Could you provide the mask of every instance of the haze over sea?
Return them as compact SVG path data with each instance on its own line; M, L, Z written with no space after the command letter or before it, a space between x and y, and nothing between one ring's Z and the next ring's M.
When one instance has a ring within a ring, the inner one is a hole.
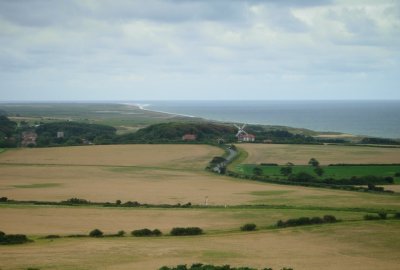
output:
M400 100L388 101L377 101L147 101L135 102L146 109L156 111L166 112L183 115L200 117L213 120L228 121L252 124L279 125L301 128L305 128L320 131L328 131L348 133L356 135L363 135L390 138L400 138Z

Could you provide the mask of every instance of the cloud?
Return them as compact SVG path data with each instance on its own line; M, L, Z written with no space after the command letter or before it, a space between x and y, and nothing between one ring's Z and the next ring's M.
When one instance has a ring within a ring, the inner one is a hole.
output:
M70 91L67 96L75 95L79 99L98 97L106 98L115 95L131 97L162 97L165 91L171 93L164 97L177 98L190 93L195 97L212 98L217 90L222 98L235 91L235 96L241 96L236 92L249 87L262 98L271 98L270 94L262 94L266 85L277 90L273 92L275 98L290 98L291 86L302 89L313 88L322 99L326 92L318 89L326 89L329 82L332 87L346 75L344 88L361 90L383 82L386 75L389 92L400 98L393 86L399 83L393 73L400 72L400 4L392 1L258 1L254 0L190 1L177 0L119 1L102 0L50 1L46 0L26 1L0 0L0 89L3 99L10 99L20 91L20 97L28 88L34 95L28 93L25 97L45 99L56 86L62 92ZM197 89L196 94L186 89ZM117 89L110 95L108 89Z

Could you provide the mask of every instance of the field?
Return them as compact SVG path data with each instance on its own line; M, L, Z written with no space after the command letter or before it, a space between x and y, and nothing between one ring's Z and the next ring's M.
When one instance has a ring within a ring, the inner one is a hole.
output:
M252 233L226 233L219 235L192 237L128 238L80 239L38 240L34 243L21 246L0 247L1 251L0 258L3 269L25 269L30 266L42 269L157 269L163 265L175 265L179 263L207 262L216 264L247 265L258 267L270 266L279 269L286 266L290 266L297 270L344 269L363 269L367 270L378 269L393 270L398 269L399 261L398 254L400 239L398 222L375 222L361 223L356 222L331 226L315 226L304 228L267 231L260 231ZM391 232L389 238L387 230Z
M272 163L283 165L290 162L296 165L306 165L311 158L315 158L319 161L321 165L338 164L344 163L349 164L400 164L400 148L369 147L351 146L325 145L297 145L263 144L241 144L240 147L244 149L248 154L248 158L243 162L249 164Z
M321 166L324 172L322 176L320 177L314 172L315 167L303 165L297 166L292 166L293 174L301 172L305 172L317 178L329 178L339 179L344 178L348 179L354 176L361 176L376 175L384 177L393 177L398 184L400 181L400 176L396 177L395 178L395 174L400 172L400 165L386 166L387 165L378 166L380 165L362 166ZM273 177L277 179L286 179L285 175L282 175L280 171L283 166L256 166L262 169L264 175L268 175ZM256 165L239 165L237 170L251 176Z
M24 269L31 267L43 269L157 269L163 265L173 265L196 262L280 268L291 265L295 270L344 269L397 269L400 261L397 255L400 250L400 221L391 219L378 221L363 221L363 215L379 211L400 212L400 196L269 184L216 175L203 170L210 159L224 152L219 148L202 145L118 145L114 146L94 146L23 149L8 150L0 154L0 196L18 200L59 201L75 197L97 202L136 201L143 203L162 204L191 203L202 207L186 208L113 208L89 205L75 206L59 206L23 204L0 204L0 231L26 234L36 242L13 246L0 246L0 269ZM153 238L136 238L128 236L120 238L65 238L48 240L39 238L49 234L69 235L74 234L86 234L94 228L99 228L107 234L144 228L159 229L166 235L173 227L198 226L205 230L205 235L194 237L179 237L165 236ZM319 225L280 229L271 227L280 219L320 216L331 214L343 221L335 224ZM240 232L239 227L246 223L257 223L259 230L253 232ZM366 149L380 151L378 147ZM208 206L204 205L206 197Z

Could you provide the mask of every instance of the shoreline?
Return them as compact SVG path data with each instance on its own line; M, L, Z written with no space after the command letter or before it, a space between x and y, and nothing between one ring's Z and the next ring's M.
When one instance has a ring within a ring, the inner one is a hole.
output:
M197 116L182 114L174 113L170 112L147 109L145 108L152 105L151 104L131 103L117 103L123 105L131 106L143 111L159 113L175 116L177 116L200 119L207 121L223 123L236 124L256 125L260 126L279 127L286 129L295 129L304 130L317 133L318 134L311 137L342 138L356 138L361 136L364 137L364 135L356 135L348 133L343 132L331 131L321 131L313 130L302 127L298 127L279 125L273 125L250 122L242 123L244 122L234 122L222 120L211 119Z

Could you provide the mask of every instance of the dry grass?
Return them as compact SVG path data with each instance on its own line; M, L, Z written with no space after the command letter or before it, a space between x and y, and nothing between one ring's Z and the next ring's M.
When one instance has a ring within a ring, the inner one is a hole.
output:
M98 165L121 166L142 166L186 168L190 168L203 169L213 156L223 154L222 150L218 148L204 145L103 145L99 146L87 146L65 147L43 148L26 148L7 151L0 156L0 163L15 164L52 164L75 165Z
M0 259L3 269L24 269L28 267L36 267L42 269L112 269L119 270L130 269L153 270L165 265L199 262L217 264L228 264L236 266L246 265L260 268L268 266L279 269L288 265L296 270L319 270L356 269L371 270L376 269L397 270L400 263L398 253L400 249L400 224L396 222L363 222L365 223L342 224L261 232L192 237L131 238L113 239L78 239L40 240L35 243L22 246L14 246L0 247Z
M230 205L257 203L304 206L393 208L400 209L400 197L301 187L268 184L230 178L207 173L203 169L212 156L222 154L220 149L207 146L167 145L125 145L11 150L0 155L0 195L19 200L51 200L58 201L76 197L97 201L138 201L144 203L185 203L202 204L207 195L209 204ZM285 266L293 266L296 270L343 269L397 269L400 262L398 256L400 239L398 222L363 222L250 233L227 233L196 237L127 238L38 240L34 243L20 246L0 246L0 269L25 269L29 267L44 269L157 269L163 265L199 262L260 267L269 266L279 269ZM247 222L253 222L266 227L277 220L292 217L322 215L325 211L294 210L216 209L118 209L86 207L33 207L9 205L0 207L0 229L8 233L27 233L36 235L86 233L96 227L110 234L122 229L128 231L145 227L161 229L165 232L175 226L200 226L207 230L229 231ZM358 218L359 213L345 212L328 212L342 219ZM360 147L354 150L364 149L374 152L381 149ZM371 159L371 153L358 154ZM324 162L323 156L311 155ZM263 152L253 150L261 157ZM268 144L261 147L276 147ZM282 156L286 150L280 149ZM335 155L339 157L339 149Z
M334 190L269 184L220 176L201 171L167 170L158 169L90 166L83 166L1 165L0 184L0 195L19 200L61 201L74 197L83 198L91 201L112 202L118 199L125 201L136 201L155 204L167 203L171 204L182 203L203 204L207 195L209 205L267 204L317 206L392 208L400 209L400 196L386 196Z
M271 163L286 164L287 162L291 162L297 165L302 165L307 164L310 158L315 157L322 165L342 163L365 164L377 164L400 163L400 148L388 148L370 147L348 146L324 145L308 145L254 144L242 144L239 146L248 152L248 157L243 163L252 163L256 164L261 163Z
M143 228L159 229L167 234L174 227L198 226L207 231L216 231L237 230L245 223L255 223L259 226L269 226L275 224L278 220L282 220L304 216L310 217L331 214L342 220L360 220L365 213L359 212L315 210L273 209L231 209L227 208L217 209L154 209L132 208L99 208L65 207L25 206L2 206L0 210L0 216L2 221L1 230L11 233L22 233L32 235L39 235L58 234L62 235L75 234L86 234L94 228L98 228L108 234L115 233L120 230L130 231Z

